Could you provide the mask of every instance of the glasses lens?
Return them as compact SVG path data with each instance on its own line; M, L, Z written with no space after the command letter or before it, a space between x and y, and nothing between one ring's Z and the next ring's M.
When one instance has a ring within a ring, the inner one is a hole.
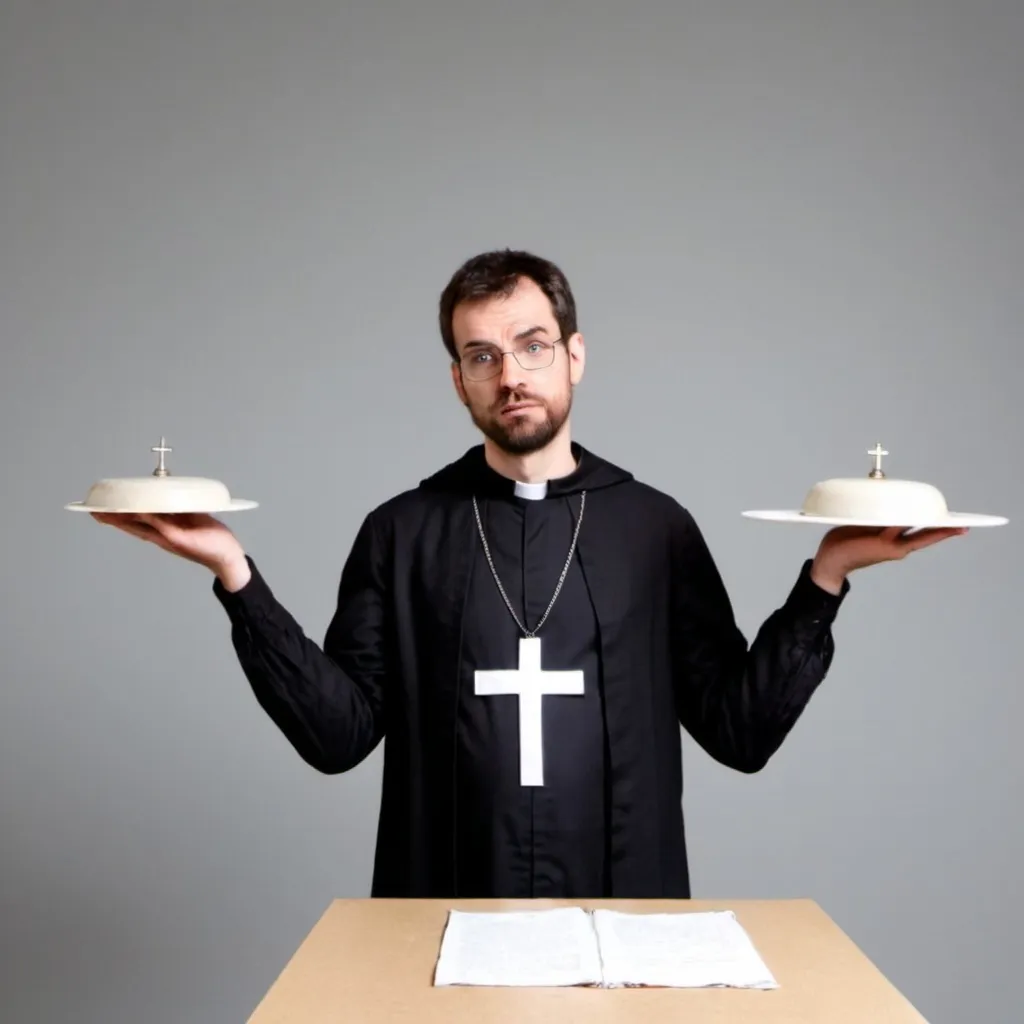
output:
M483 380L495 376L500 372L502 365L502 359L500 351L493 349L475 349L463 356L461 361L463 374L467 379L476 380Z
M532 341L516 351L515 356L520 365L526 369L536 369L549 366L553 360L554 348L549 342Z

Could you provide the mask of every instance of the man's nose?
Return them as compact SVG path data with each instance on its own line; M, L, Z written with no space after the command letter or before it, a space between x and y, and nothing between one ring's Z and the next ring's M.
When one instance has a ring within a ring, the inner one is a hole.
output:
M524 372L512 352L504 352L502 355L502 364L500 378L501 383L504 387L512 389L523 383L523 376Z

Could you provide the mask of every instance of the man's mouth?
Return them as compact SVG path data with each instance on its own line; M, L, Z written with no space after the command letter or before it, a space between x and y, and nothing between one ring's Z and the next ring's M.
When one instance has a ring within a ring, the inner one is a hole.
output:
M507 415L535 407L540 403L525 401L506 404L501 410L501 415Z

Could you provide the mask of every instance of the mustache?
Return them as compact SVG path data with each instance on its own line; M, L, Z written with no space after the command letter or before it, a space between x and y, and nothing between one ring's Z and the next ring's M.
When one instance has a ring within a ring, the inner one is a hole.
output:
M527 392L520 390L506 391L501 394L495 404L495 408L500 409L504 408L508 406L527 402L534 403L543 404L541 399Z

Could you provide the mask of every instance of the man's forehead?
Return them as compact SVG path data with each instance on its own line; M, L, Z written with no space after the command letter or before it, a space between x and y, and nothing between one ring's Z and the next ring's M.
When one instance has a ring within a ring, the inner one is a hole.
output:
M527 293L520 285L511 296L496 296L462 303L454 310L453 327L456 333L465 339L472 337L500 337L505 339L528 333L549 333L558 327L548 298L538 289L533 293Z

